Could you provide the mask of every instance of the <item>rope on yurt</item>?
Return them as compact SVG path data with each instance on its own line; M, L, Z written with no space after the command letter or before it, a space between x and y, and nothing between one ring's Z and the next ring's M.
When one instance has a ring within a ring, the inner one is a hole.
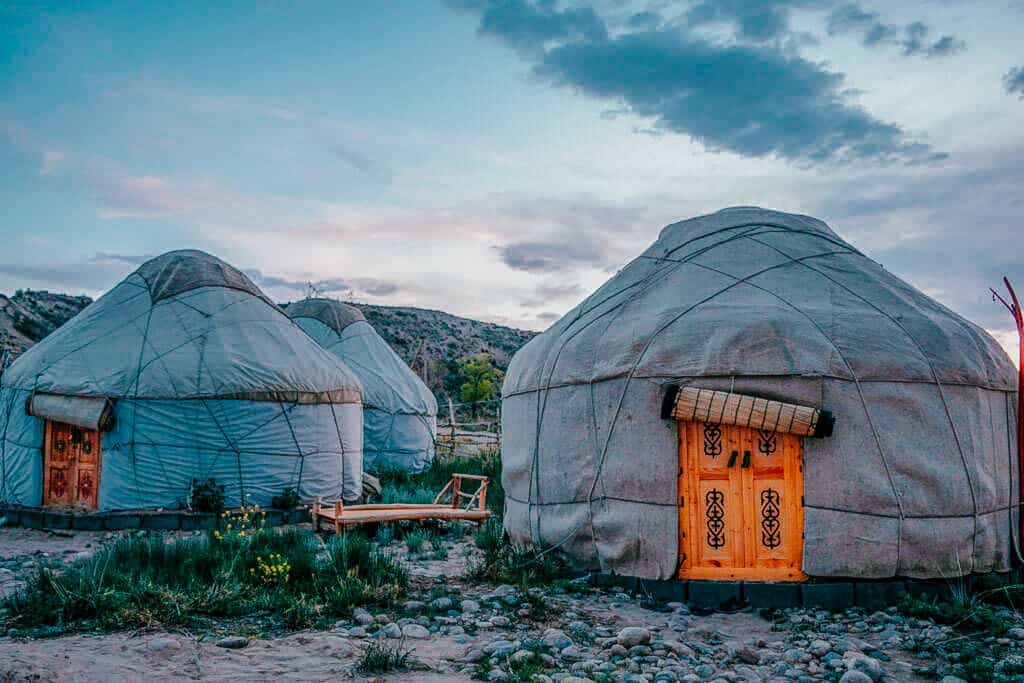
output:
M927 365L935 382L962 464L967 481L971 500L974 518L974 527L972 535L972 571L975 560L978 530L978 504L972 475L953 419L942 383L932 362L920 343L899 320L847 286L828 275L806 264L800 263L806 268L816 273L866 304L882 315L899 328L915 346ZM752 238L752 240L772 249L784 256L789 256L785 252L773 245L769 245Z
M537 503L541 504L537 470L539 466L540 435L548 394L551 388L551 380L562 352L572 339L608 314L615 314L607 326L610 327L626 303L620 303L619 307L614 307L602 312L563 338L551 364L545 386L538 386L538 396L533 455L531 466L528 511L528 515L532 516L534 494L536 490ZM737 235L730 236L687 255L683 260L673 261L667 267L653 269L639 280L626 286L605 298L585 311L581 309L573 320L566 327L565 333L584 317L583 316L615 297L637 286L642 287L638 292L632 292L627 302L635 299L653 285L656 275L660 277L711 249L737 239ZM744 230L746 235L766 225L762 223L749 223L735 226L730 226L694 237L675 248L670 253L690 244L727 231ZM540 518L538 513L536 525L531 522L531 535L534 545L540 545ZM580 527L576 526L558 545L568 541ZM601 563L596 537L592 537L596 557ZM588 504L592 507L589 518L592 526L593 487ZM596 413L592 405L592 410L596 422ZM599 456L602 452L598 450L594 456ZM599 477L599 469L594 475ZM593 377L589 384L594 385Z
M146 315L146 323L143 333L142 343L140 344L138 360L136 366L136 372L131 384L126 389L126 395L134 388L134 395L132 399L132 421L130 433L130 446L133 480L135 485L137 500L140 504L144 500L139 482L138 463L136 451L136 429L138 405L139 386L142 369L142 359L152 320L154 307L150 298L151 302Z
M301 489L305 458L298 440L292 423L289 416L289 412L297 403L286 409L285 404L280 401L278 404L287 425L298 455L299 460L297 482L295 488L296 492L300 492Z
M1007 420L1007 427L1006 434L1007 438L1008 470L1010 474L1008 502L1011 504L1007 507L1010 530L1011 544L1019 563L1024 564L1024 556L1022 556L1020 533L1020 524L1014 524L1013 513L1016 508L1018 516L1022 513L1020 499L1015 507L1012 502L1014 494L1019 488L1014 486L1014 457L1009 425L1016 422L1010 403L1010 393L1004 393L1004 402ZM1023 473L1019 472L1019 461L1018 464L1018 482Z
M338 447L342 464L341 471L341 488L340 495L343 501L344 499L345 471L346 466L345 447L335 408L335 403L328 403L335 426L338 443ZM360 411L362 407L360 403Z
M237 466L240 492L239 497L241 504L245 504L245 487L243 477L241 458L241 452L227 434L209 405L206 398L199 399L199 400L218 429L228 447L234 452Z
M532 518L534 505L543 506L540 495L537 471L539 465L540 433L551 383L560 355L571 340L609 313L615 314L609 323L608 328L628 302L634 300L651 286L656 275L660 277L684 264L690 263L699 256L717 247L728 244L756 232L761 228L768 227L773 232L799 232L834 243L833 239L824 234L814 231L805 231L778 224L762 222L753 222L729 226L691 238L666 253L671 254L688 245L724 232L740 230L744 231L700 248L678 260L666 259L664 263L672 263L669 267L653 269L639 280L606 297L585 311L581 309L573 320L567 325L565 333L585 315L617 296L639 285L641 291L633 292L626 302L602 312L562 339L559 348L550 364L546 385L537 386L538 400L534 439L534 450L531 466L528 513ZM608 432L604 447L596 454L600 460L587 502L591 509L588 518L593 529L593 508L594 492L602 471L609 441L630 381L635 374L639 359L627 376L625 386ZM536 525L531 520L531 534L534 545L540 545L540 516L538 511ZM572 529L550 549L557 548L570 540L583 524ZM603 566L603 560L598 549L596 535L592 535L595 556ZM844 249L839 254L861 253L849 245L843 244ZM724 289L708 298L713 298L724 291ZM590 384L596 383L592 377ZM536 504L533 498L536 491ZM641 355L646 352L646 345Z

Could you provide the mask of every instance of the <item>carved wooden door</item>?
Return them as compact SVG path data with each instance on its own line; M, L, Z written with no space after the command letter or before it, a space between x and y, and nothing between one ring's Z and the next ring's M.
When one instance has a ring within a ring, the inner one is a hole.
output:
M806 578L800 569L803 531L801 440L796 435L761 432L752 428L690 422L679 422L680 554L679 578L701 579L795 581Z
M97 509L99 483L101 436L99 432L85 429L59 422L46 421L44 438L44 481L43 502L45 506Z

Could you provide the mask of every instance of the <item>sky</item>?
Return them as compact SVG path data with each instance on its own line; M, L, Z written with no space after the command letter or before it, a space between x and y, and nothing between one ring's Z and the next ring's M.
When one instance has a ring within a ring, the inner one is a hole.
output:
M412 0L277 3L255 1L214 3L4 2L0 14L0 293L29 287L97 296L151 256L176 248L202 248L244 270L277 301L300 299L310 291L367 303L420 306L530 329L544 329L650 244L664 225L729 206L754 205L816 216L891 271L989 330L1009 348L1016 343L1009 315L987 292L1005 275L1024 283L1024 0L597 0Z

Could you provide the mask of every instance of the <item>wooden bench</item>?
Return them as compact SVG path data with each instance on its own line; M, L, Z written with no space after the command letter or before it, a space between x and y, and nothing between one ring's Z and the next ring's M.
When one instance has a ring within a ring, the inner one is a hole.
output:
M489 479L479 475L453 474L452 478L430 504L407 504L403 503L387 504L344 505L341 499L325 506L318 498L314 503L310 513L318 532L324 519L331 522L337 534L343 526L368 523L385 523L403 520L423 520L428 519L463 520L481 523L492 514L486 508L486 498ZM463 481L475 481L480 483L474 492L468 493L462 490Z

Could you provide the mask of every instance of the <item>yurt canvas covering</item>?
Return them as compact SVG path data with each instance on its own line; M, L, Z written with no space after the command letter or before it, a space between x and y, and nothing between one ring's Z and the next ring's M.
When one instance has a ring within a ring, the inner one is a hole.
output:
M369 470L397 469L416 472L426 469L434 459L435 447L437 403L431 391L376 331L357 308L335 300L312 298L290 304L286 312L297 324L326 349L339 357L357 374L363 384L364 420L364 466Z
M179 507L187 501L192 480L213 478L226 487L227 504L265 503L291 485L302 498L357 499L361 491L362 457L361 384L345 365L310 339L242 273L214 257L200 251L175 251L150 260L63 326L18 358L4 374L0 386L0 501L31 506L64 503L105 510Z
M935 577L1009 569L1017 543L1017 469L1015 451L1016 371L1001 347L984 331L888 272L814 218L743 206L669 225L649 249L513 357L503 388L503 482L506 493L505 526L514 539L561 552L577 567L648 578L676 578L691 559L680 554L685 542L725 551L722 528L729 524L726 489L711 479L695 482L689 494L681 489L688 460L679 454L692 446L714 476L732 477L776 456L776 431L749 429L753 440L737 446L722 438L725 411L762 410L767 400L831 412L835 425L827 439L786 435L802 451L802 488L791 501L802 516L802 551L797 560L805 575L824 577ZM757 553L778 537L778 492L762 485L751 539Z

